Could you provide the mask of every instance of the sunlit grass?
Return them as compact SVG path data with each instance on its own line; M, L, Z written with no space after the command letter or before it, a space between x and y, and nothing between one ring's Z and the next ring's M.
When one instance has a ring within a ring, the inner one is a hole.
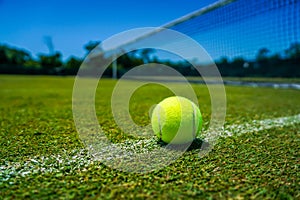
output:
M69 199L81 199L85 198L104 199L113 198L117 199L144 198L177 199L213 198L220 199L236 198L271 199L299 199L299 147L300 125L276 128L220 139L211 153L201 159L195 151L189 151L172 164L163 169L145 174L132 174L112 169L98 162L86 161L87 157L72 159L76 152L85 148L79 138L73 121L72 108L72 90L74 79L70 77L24 76L0 76L0 93L1 97L0 110L0 166L16 163L24 164L28 163L35 164L30 159L36 159L40 162L42 157L48 158L45 167L52 164L56 170L29 174L22 176L16 170L9 180L0 182L0 198L15 199L22 199L26 198L37 199L47 198L52 199L64 198ZM259 88L226 86L227 108L226 125L242 124L257 120L300 114L300 91L288 89ZM133 137L121 131L114 121L111 113L110 102L111 95L116 81L105 79L100 82L96 97L96 112L100 124L114 143L122 142ZM148 109L154 104L173 93L158 84L146 85L135 92L130 101L130 112L133 119L138 125L146 125L150 122ZM207 127L210 116L210 100L207 88L203 85L193 85ZM54 155L61 155L65 162L59 165ZM7 176L4 169L0 169L0 180Z

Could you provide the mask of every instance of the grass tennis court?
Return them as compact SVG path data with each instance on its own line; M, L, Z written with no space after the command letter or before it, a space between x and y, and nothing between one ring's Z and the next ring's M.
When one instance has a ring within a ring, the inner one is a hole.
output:
M239 199L243 198L252 199L300 199L299 170L300 123L295 123L288 126L278 126L273 128L236 135L229 137L220 138L217 144L209 154L202 158L193 150L185 152L179 159L164 169L144 174L136 174L123 172L110 168L99 162L91 160L80 141L73 121L72 110L72 93L74 77L26 76L10 76L0 75L1 110L0 121L0 199L49 199L137 199L147 198L162 199L224 199ZM232 86L226 86L227 104L226 127L250 123L254 120L261 120L298 115L300 111L300 91L289 89L257 88ZM96 109L99 122L107 133L109 138L115 143L122 142L132 138L119 130L113 119L110 108L110 97L116 81L109 79L101 79L96 98ZM136 124L145 125L149 123L148 110L152 104L172 95L169 90L157 85L147 85L137 90L131 99L130 110ZM204 120L204 130L207 126L210 116L210 102L208 90L204 85L193 84Z

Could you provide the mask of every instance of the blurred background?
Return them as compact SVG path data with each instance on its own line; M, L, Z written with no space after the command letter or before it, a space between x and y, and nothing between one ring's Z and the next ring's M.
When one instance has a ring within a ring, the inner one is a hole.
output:
M159 27L168 28L187 35L202 45L214 61L223 77L278 77L293 78L300 77L299 65L300 61L300 2L296 0L223 0L219 1L211 0L193 1L185 2L177 0L171 1L113 1L60 1L56 0L50 1L31 0L27 1L13 0L0 0L0 74L62 75L76 75L79 68L86 56L97 46L105 56L108 50L101 46L101 42L113 35L130 29L142 27ZM165 64L176 69L185 76L200 76L192 67L189 62L175 55L155 49L142 49L129 51L144 42L161 42L155 40L156 35L161 33L147 33L131 36L135 41L122 41L113 50L130 52L118 57L115 64L116 73L113 74L113 65L105 71L104 76L109 77L120 77L135 66L152 62ZM199 66L208 66L212 64L205 60L198 60ZM179 42L176 48L189 48L180 46Z

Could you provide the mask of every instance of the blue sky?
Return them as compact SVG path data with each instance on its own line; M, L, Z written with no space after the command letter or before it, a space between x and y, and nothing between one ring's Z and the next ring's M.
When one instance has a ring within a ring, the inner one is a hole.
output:
M49 53L48 49L43 39L46 36L51 36L53 41L55 50L62 52L65 59L72 55L83 57L85 52L83 48L84 44L91 40L104 40L113 35L133 28L153 26L159 26L184 15L203 7L208 4L215 2L215 0L153 0L149 1L145 0L141 1L134 0L128 1L112 1L72 0L67 0L63 1L55 0L50 1L34 0L0 0L0 43L23 48L29 50L34 57L38 53Z

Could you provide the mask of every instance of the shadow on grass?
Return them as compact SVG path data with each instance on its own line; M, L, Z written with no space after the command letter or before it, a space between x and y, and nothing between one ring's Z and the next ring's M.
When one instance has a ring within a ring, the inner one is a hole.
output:
M200 150L205 150L209 148L210 146L210 144L202 139L196 138L192 143L180 144L169 144L162 141L163 140L158 141L158 144L162 147L172 150L185 151Z

